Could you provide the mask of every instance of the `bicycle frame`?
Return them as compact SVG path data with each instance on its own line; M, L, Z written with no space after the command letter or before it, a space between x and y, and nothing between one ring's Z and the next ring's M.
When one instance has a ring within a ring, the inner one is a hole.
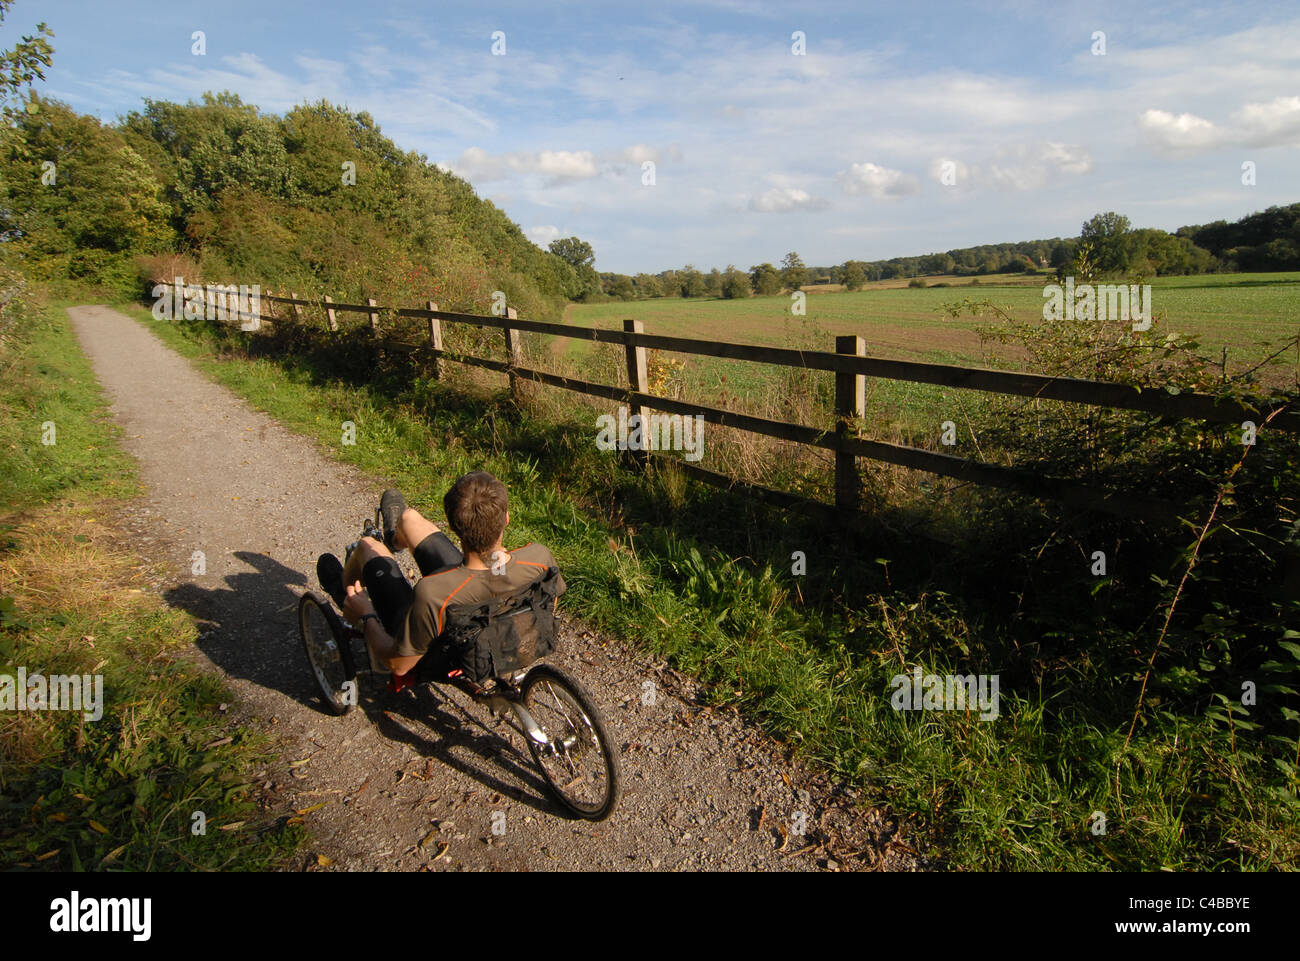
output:
M461 690L477 703L486 706L494 716L506 716L508 707L520 724L514 729L546 752L555 752L556 746L542 729L520 701L520 685L527 674L527 669L518 671L506 678L498 679L491 689L483 689L464 678L459 670L452 671L444 680L433 678L413 679L407 683L390 689L399 690L415 684L449 684ZM358 641L365 647L364 633L354 627L348 626L349 641Z

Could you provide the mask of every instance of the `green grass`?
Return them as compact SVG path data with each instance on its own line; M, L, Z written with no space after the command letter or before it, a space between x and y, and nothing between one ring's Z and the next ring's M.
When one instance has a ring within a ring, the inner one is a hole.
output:
M1179 700L1158 678L1132 743L1124 742L1151 639L1150 623L1127 627L1109 620L1122 597L1138 608L1159 602L1144 565L1103 585L1071 574L1078 562L1058 545L1030 546L1040 566L1028 582L1040 595L1024 610L1006 595L1023 562L1010 532L983 531L976 549L943 553L883 526L858 540L656 470L637 479L594 450L592 428L580 416L543 423L503 399L458 386L365 370L349 380L330 353L289 353L234 334L154 321L143 308L128 311L216 378L289 427L316 439L324 451L400 486L414 505L437 505L451 480L468 469L488 469L506 481L512 500L507 545L536 538L553 548L570 586L568 608L704 679L715 702L737 704L774 734L914 822L946 864L967 868L1052 870L1263 869L1292 867L1300 854L1299 779L1270 764L1261 740ZM1002 673L1001 717L992 724L960 712L896 713L889 703L890 678L916 664L936 673ZM340 445L340 424L347 419L358 425L357 445ZM790 576L793 550L807 553L808 577ZM1093 531L1098 540L1131 534L1122 526ZM1275 751L1284 761L1297 746L1292 732ZM1108 817L1104 836L1089 830L1096 811Z
M791 296L756 297L744 300L674 299L572 305L566 313L566 324L621 329L623 318L641 319L648 333L809 348L834 351L834 335L857 334L866 338L868 354L938 363L1001 366L1015 363L1014 357L982 349L975 330L983 322L973 317L954 319L945 315L943 306L965 299L988 299L1021 320L1042 317L1042 285L1052 280L1044 275L1031 283L969 285L954 279L954 287L917 289L895 287L846 292L808 294L806 322L791 316ZM1155 317L1167 330L1196 335L1215 358L1227 348L1229 363L1249 365L1264 355L1262 343L1283 341L1300 333L1300 273L1164 277L1151 280ZM578 360L601 348L575 339L559 352ZM689 365L719 370L729 362L691 357ZM700 384L715 380L717 375L700 374Z
M6 385L0 400L0 512L9 513L30 505L43 503L74 487L84 496L121 497L135 493L135 478L128 458L116 444L100 402L91 369L65 322L54 320L34 326L25 344L14 344L0 359L0 380Z
M185 660L197 634L191 618L144 592L140 563L105 519L138 485L134 464L120 448L97 383L59 305L33 310L0 356L0 410L0 673L102 674L103 717L90 721L80 712L0 712L0 862L22 868L68 870L264 869L281 865L302 841L301 830L269 819L258 811L251 782L273 756L263 735L229 721L222 707L233 699L220 680ZM206 834L191 832L195 810L207 816ZM55 423L54 444L41 444L43 423Z

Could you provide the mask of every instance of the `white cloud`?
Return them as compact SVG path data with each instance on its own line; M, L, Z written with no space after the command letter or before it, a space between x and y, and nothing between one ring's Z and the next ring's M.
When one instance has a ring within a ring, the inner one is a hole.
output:
M533 152L522 151L493 155L479 147L471 147L464 150L458 160L452 165L456 173L473 181L484 182L504 179L510 173L539 174L548 178L550 183L562 183L567 181L589 179L599 175L600 168L594 155L589 151L546 150Z
M919 183L914 175L869 163L853 163L848 169L839 173L837 178L844 192L853 195L865 194L878 199L908 195L919 191Z
M1092 170L1093 162L1087 151L1080 146L1054 142L1005 145L998 150L995 159L990 163L987 179L991 184L1002 189L1019 190L1040 189L1060 175L1076 176L1086 174Z
M643 144L636 144L626 148L618 155L624 162L638 165L648 160L657 162L660 158L660 152L654 148Z
M971 186L973 182L971 167L962 161L948 157L940 157L932 160L929 166L929 176L943 186L961 189Z
M598 175L600 171L594 156L590 151L542 151L534 155L511 155L509 162L514 169L524 172L538 172L557 180L572 180L589 179Z
M1148 109L1138 119L1139 127L1147 138L1157 149L1171 151L1207 149L1220 145L1223 140L1223 133L1210 121L1189 113L1175 115L1164 110Z
M817 210L825 209L828 205L827 201L812 196L802 189L786 187L775 187L759 195L750 198L748 206L751 211L784 213L802 209Z
M1267 102L1248 102L1233 113L1229 124L1220 126L1209 120L1189 113L1175 114L1159 109L1148 109L1139 116L1138 123L1149 142L1158 150L1169 152L1193 152L1229 147L1264 147L1300 145L1300 96L1279 96Z
M448 169L465 178L482 181L500 180L504 176L505 166L501 159L493 156L481 148L470 147L465 149L454 164L448 165Z
M529 228L525 231L527 238L538 246L546 249L553 240L560 238L561 232L555 225L542 225Z
M680 147L675 143L662 150L643 144L636 144L609 155L599 156L591 150L570 151L566 150L519 151L493 155L478 147L466 148L451 167L458 175L479 183L506 179L513 174L543 176L547 187L552 187L590 179L623 170L630 165L639 166L647 160L659 163L665 160L679 161L681 157Z
M1267 103L1250 103L1243 106L1234 116L1234 121L1241 131L1243 143L1249 146L1259 147L1300 144L1300 96L1280 96Z

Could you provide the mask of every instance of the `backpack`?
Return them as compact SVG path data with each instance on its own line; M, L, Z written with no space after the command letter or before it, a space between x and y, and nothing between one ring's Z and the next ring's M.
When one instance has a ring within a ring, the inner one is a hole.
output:
M540 579L511 595L500 597L478 605L455 605L448 608L440 640L444 647L444 660L451 669L459 668L471 680L479 684L523 669L554 649L557 639L555 607L559 577L559 570L551 565Z

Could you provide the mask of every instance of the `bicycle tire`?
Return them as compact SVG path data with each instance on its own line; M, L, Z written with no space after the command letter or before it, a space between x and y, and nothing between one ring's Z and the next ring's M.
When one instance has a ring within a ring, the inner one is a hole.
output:
M524 707L551 740L564 745L570 738L576 741L571 747L564 747L559 760L572 771L572 759L579 755L587 755L593 746L599 750L605 789L592 801L582 801L571 798L565 788L572 788L577 780L561 786L546 762L541 747L530 737L524 736L536 764L552 793L563 806L580 817L594 821L604 820L613 812L621 791L621 778L619 754L608 732L603 716L583 687L558 668L547 664L537 664L529 671L520 686L520 696ZM563 730L564 724L557 724L544 714L541 718L534 697L544 683L550 694L560 691L564 697L551 699L557 703L566 697L580 714L580 718L569 718L561 703L559 713L567 722L568 730Z
M308 663L326 708L330 713L341 716L350 712L356 705L356 671L347 630L329 602L310 592L302 594L298 607L299 629ZM347 696L348 683L352 684L351 697Z

